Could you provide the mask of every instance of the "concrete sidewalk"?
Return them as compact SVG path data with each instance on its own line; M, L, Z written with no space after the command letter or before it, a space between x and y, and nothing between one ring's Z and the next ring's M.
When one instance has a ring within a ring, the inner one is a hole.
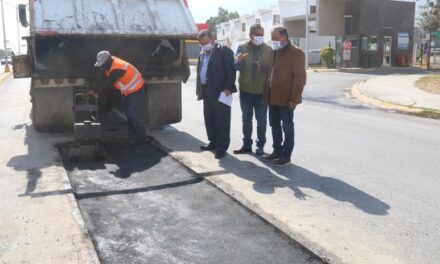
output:
M1 148L0 155L0 263L100 263L85 227L74 197L65 171L59 159L58 153L54 145L58 142L70 139L64 135L40 134L32 128L30 118L31 107L29 95L30 79L12 80L12 76L6 76L6 80L0 85L0 104L1 108L0 123L0 144Z
M352 93L357 97L363 95L373 99L380 100L381 102L390 104L392 104L384 107L388 109L391 106L407 108L410 110L440 111L440 95L437 95L426 92L416 87L416 81L428 74L418 74L414 75L392 75L375 78L368 80L357 85L356 90ZM367 100L367 103L371 103L382 108L379 101L379 104Z

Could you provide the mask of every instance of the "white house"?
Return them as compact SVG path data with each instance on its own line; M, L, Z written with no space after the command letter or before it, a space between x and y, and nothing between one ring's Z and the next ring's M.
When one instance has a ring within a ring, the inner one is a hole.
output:
M260 10L261 23L260 23L265 30L265 42L267 43L271 43L271 32L273 28L282 26L281 20L280 17L280 10L279 6L272 6L268 9Z
M231 20L227 22L219 24L217 27L217 41L222 44L227 45L235 51L238 47L240 45L248 41L249 41L249 31L251 26L255 24L261 24L265 30L265 39L266 43L271 44L271 32L274 27L281 26L280 11L279 6L272 6L267 9L262 9L254 12L254 13L242 16L240 18Z

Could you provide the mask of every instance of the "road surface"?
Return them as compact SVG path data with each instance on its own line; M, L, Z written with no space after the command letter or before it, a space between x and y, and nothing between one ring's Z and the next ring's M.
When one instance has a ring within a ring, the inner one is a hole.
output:
M219 186L321 256L337 263L437 263L440 258L440 225L439 205L440 200L440 121L413 117L372 108L344 96L354 83L377 76L373 74L328 73L309 73L309 80L305 92L304 104L299 106L295 112L296 142L292 166L280 169L275 168L250 155L238 156L230 155L219 162L209 153L199 153L198 146L207 141L203 120L202 103L195 100L194 75L184 88L183 107L183 120L180 124L155 132L155 136L166 146L173 151L173 155L202 175ZM241 112L236 94L232 115L231 147L229 153L241 146ZM271 151L270 129L268 132L269 141L265 150Z
M260 263L299 263L322 263L319 259L290 238L265 222L199 176L189 171L166 153L151 144L136 146L113 142L103 144L108 154L107 160L101 161L72 163L64 159L76 198L102 264L117 263Z
M198 146L206 142L201 103L195 100L194 73L183 92L183 122L151 133L182 162L282 230L318 255L335 263L437 263L440 258L439 236L440 170L439 154L440 138L440 121L407 116L371 108L344 96L352 84L376 75L337 73L310 73L304 103L295 111L296 143L292 166L280 169L275 168L250 155L240 156L229 155L221 161L216 160L211 153L201 153ZM29 125L28 96L29 80L8 80L1 88L7 88L2 100L6 115L2 116L5 132L3 137L5 144L16 144L7 138L26 135L26 145L35 147L28 152L2 153L2 157L8 168L3 169L9 175L4 181L21 180L13 185L10 198L24 193L42 209L45 205L38 198L48 196L54 198L71 194L74 190L53 191L49 183L54 176L48 176L43 168L55 163L55 155L41 156L46 152L45 143L57 141L52 137L36 134ZM123 180L114 175L107 175L108 187L99 183L103 176L91 173L92 177L73 184L80 195L106 191L116 183L124 182L129 189L147 188L145 193L123 194L126 199L117 200L118 195L108 196L77 196L81 202L91 201L104 202L95 212L117 209L125 215L132 209L134 214L159 207L161 198L179 196L178 188L148 191L150 186L169 184L158 180L146 183L143 178L135 175ZM261 228L269 239L255 242L260 249L269 241L276 241L280 253L280 264L290 253L291 241L225 196L214 192L205 181L182 187L182 200L177 200L177 208L188 206L187 196L193 187L199 197L217 198L222 203L215 203L221 209L217 219L235 219L229 208L244 218L234 225L227 221L227 227L242 233L240 237L256 239L251 233L246 233L250 226ZM233 111L230 153L241 146L241 115L236 95ZM123 227L127 223L115 215L101 215L96 219L114 221L109 226ZM146 200L155 203L133 203L134 207L130 207L130 199L141 202L135 195L144 195ZM202 230L216 229L221 221L201 226ZM119 232L110 235L108 241L125 241L116 239L118 235L126 235L119 228ZM132 225L152 231L146 223L140 224L138 217ZM165 157L164 164L155 166L180 166ZM293 246L299 250L298 261L308 258L300 248ZM184 172L176 179L180 181L192 180ZM28 224L15 222L17 233ZM10 155L26 155L19 163ZM37 245L31 244L22 249L31 252ZM95 238L95 243L108 240L104 237ZM183 256L179 250L167 256ZM270 150L270 129L266 150ZM117 172L118 168L110 166L107 170ZM124 172L124 164L118 164L120 171ZM58 229L48 228L51 235ZM136 232L131 230L129 235L137 236ZM43 158L44 164L34 163ZM169 218L174 221L177 215L173 214ZM216 253L221 250L211 245ZM206 207L207 212L212 213L212 208ZM151 238L160 239L160 233ZM17 177L11 178L15 169ZM88 227L95 231L90 221ZM110 200L115 206L107 205ZM151 220L151 214L144 218ZM65 252L53 250L56 254ZM61 238L78 237L74 235Z

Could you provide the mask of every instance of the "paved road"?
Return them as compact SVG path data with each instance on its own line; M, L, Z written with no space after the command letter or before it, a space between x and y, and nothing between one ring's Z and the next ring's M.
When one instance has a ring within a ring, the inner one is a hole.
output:
M65 160L74 193L102 263L281 263L322 263L317 257L305 250L297 243L287 236L278 231L206 181L192 173L164 152L150 144L138 146L107 142L104 146L109 154L108 159L104 161L71 163Z
M277 169L262 162L254 156L229 156L218 163L210 153L200 153L197 146L206 141L202 112L202 104L195 99L194 74L184 89L184 118L182 123L153 133L163 144L174 151L175 156L288 233L303 244L335 263L437 263L440 258L440 225L439 207L440 197L440 121L407 116L371 108L345 97L344 93L356 82L374 77L374 74L324 73L311 73L305 93L305 101L295 112L297 142L292 167ZM232 120L232 145L230 151L241 146L241 116L237 95ZM268 130L269 141L266 150L270 150L271 141Z
M304 104L296 110L297 142L293 166L277 170L252 156L229 156L220 162L214 159L211 153L200 153L198 147L202 142L206 142L201 103L195 103L194 76L184 88L184 119L182 123L153 133L164 145L173 150L172 154L214 183L315 252L335 263L437 263L440 258L439 236L440 172L439 154L440 138L440 126L438 121L413 117L372 109L344 97L345 90L354 82L374 76L342 73L312 73L306 91ZM29 128L28 80L12 80L7 83L9 97L2 97L7 111L2 111L4 124L3 142L10 148L19 149L10 153L3 152L6 176L4 186L11 186L14 191L4 193L5 197L18 198L21 203L9 203L20 206L29 202L18 195L25 193L38 207L38 212L46 212L50 208L55 212L54 198L70 194L50 185L61 173L48 173L45 168L52 163L56 155L48 150L48 142L54 142L53 137L39 135ZM92 189L79 189L84 196L76 196L83 201L112 201L116 209L124 210L130 216L130 208L145 210L150 204L134 203L136 207L130 207L129 198L139 201L136 192L119 205L114 199L117 195L92 198L96 193L110 189L98 189L102 174L96 178L82 179L76 187L85 182ZM249 214L224 196L208 192L210 196L221 199L249 221L241 220L240 224L248 223L263 230L272 239L257 241L260 247L269 241L276 241L282 251L292 245L275 231L254 218L248 218ZM233 110L232 150L241 146L241 120L239 106L236 101ZM134 176L132 183L116 177L121 172L111 166L105 169L115 171L108 186L124 181L129 189L156 187ZM176 188L158 190L142 193L154 205L161 204L157 197L177 195ZM53 237L60 233L55 219L52 225L45 225L46 229L32 228L34 237L45 240L47 229ZM24 240L28 239L26 219L22 224L14 220L16 227L7 229L22 235ZM195 183L181 188L195 188L196 195L206 195L206 183ZM112 234L111 240L100 236L95 241L110 241L125 233L119 229L120 233ZM16 247L29 253L38 248L34 243L23 247ZM116 226L125 227L126 221L109 216ZM60 241L70 239L71 228L67 227ZM238 225L227 225L238 232L249 230ZM37 225L43 225L49 217L42 213ZM45 248L61 257L65 250ZM186 182L188 174L182 173L176 180ZM175 200L184 209L188 200ZM179 166L167 159L163 166ZM136 226L147 225L138 219L132 223ZM26 156L19 163L11 156ZM100 214L107 208L99 207L95 213ZM42 195L49 195L47 202L43 204ZM55 216L70 215L68 210ZM229 211L219 216L232 217ZM107 221L102 213L97 219ZM13 240L18 236L14 233L8 236ZM180 251L168 256L182 256ZM170 182L156 181L159 186ZM69 202L63 202L64 208L70 207ZM38 163L39 158L45 159L43 164ZM72 239L71 243L78 245L78 241ZM205 231L212 226L203 225ZM160 234L154 234L153 238L160 238ZM23 255L23 259L29 259L30 255ZM134 230L129 235L137 236ZM44 258L47 252L38 257Z
M0 176L1 187L0 198L0 263L98 263L98 256L101 263L302 263L322 263L319 259L297 243L203 179L191 172L164 152L150 145L134 147L116 143L104 145L110 157L104 162L66 163L67 175L54 144L70 140L69 135L47 134L35 132L30 123L29 79L15 80L8 78L0 88L3 92L0 96L1 107L0 124L1 129ZM82 219L77 204L81 210Z

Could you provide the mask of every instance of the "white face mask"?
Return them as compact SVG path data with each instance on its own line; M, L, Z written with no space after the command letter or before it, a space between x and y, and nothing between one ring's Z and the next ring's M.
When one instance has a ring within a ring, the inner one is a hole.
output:
M281 41L272 41L272 46L273 50L277 51L277 50L281 49L282 45L281 46Z
M257 46L261 46L264 42L264 36L254 36L252 42L253 44Z
M202 51L205 53L210 53L213 48L213 47L212 43L208 43L208 44L202 46Z

